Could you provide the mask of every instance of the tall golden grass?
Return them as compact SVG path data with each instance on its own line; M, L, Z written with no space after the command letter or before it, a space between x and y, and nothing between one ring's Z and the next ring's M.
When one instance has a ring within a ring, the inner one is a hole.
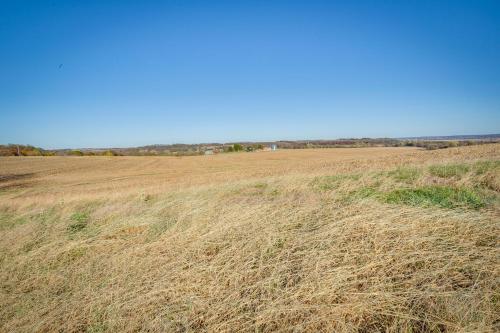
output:
M500 195L500 144L425 151L410 148L378 148L299 150L186 157L18 157L0 158L0 331L5 332L200 332L492 332L500 330L499 258Z

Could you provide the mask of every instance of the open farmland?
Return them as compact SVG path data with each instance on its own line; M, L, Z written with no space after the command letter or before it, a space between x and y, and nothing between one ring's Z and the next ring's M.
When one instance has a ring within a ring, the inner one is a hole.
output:
M247 332L334 332L443 332L500 331L500 248L500 143L429 151L412 148L348 148L295 150L182 157L0 157L0 332L66 331L71 332L139 331L158 332L240 331Z

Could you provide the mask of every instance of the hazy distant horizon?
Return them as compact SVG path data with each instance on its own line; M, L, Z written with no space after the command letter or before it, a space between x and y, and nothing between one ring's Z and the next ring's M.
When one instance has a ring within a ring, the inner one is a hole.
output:
M50 150L84 149L111 149L116 148L118 149L133 148L155 146L186 145L196 145L219 144L248 143L255 143L295 141L318 141L360 139L384 139L407 140L463 140L486 139L500 138L500 133L495 134L477 134L455 135L449 135L441 136L443 135L422 136L400 137L349 137L327 138L316 138L294 139L261 140L245 140L237 141L231 140L227 141L185 142L159 143L152 143L143 145L129 146L109 146L79 147L64 146L60 147L45 147L30 143L23 143L19 142L15 143L0 143L0 145L16 144L21 145L28 145Z

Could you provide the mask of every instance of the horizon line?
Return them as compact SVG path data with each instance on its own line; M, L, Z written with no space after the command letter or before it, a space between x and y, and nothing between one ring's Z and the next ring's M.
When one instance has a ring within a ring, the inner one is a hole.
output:
M412 140L425 139L429 140L450 139L465 139L463 140L482 138L500 138L500 131L499 133L479 134L467 134L445 135L431 135L421 136L399 137L346 137L326 139L302 139L294 140L290 139L268 140L257 141L247 140L242 141L208 142L186 143L181 142L165 143L156 143L143 145L129 146L124 146L120 147L116 146L112 147L76 147L54 148L45 148L30 144L12 143L0 144L1 145L17 145L37 147L46 150L61 150L88 149L86 150L95 149L119 149L138 148L154 146L192 145L202 145L217 144L221 145L243 143L263 143L286 142L320 141L351 140L361 140L365 139L372 140Z

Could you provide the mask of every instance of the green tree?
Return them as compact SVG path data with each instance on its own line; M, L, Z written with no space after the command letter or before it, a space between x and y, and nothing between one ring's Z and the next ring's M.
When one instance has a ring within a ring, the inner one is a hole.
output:
M119 155L115 152L111 150L106 150L108 151L104 151L102 154L102 156L117 156Z
M68 155L77 156L82 156L84 155L83 152L82 152L79 150L73 150L69 152Z

